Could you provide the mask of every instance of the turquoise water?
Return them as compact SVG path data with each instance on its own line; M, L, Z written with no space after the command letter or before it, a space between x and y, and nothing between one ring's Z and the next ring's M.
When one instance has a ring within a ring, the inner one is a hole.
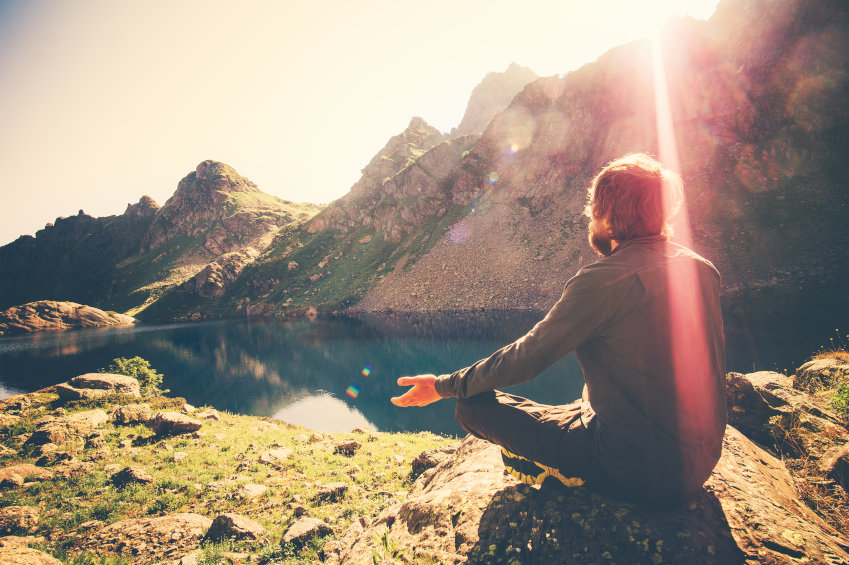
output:
M226 321L32 334L24 337L0 338L0 396L36 390L106 366L116 357L142 356L165 376L164 387L196 406L210 405L222 410L276 418L318 430L346 431L358 426L387 431L429 431L456 436L464 433L453 420L454 400L444 400L424 408L396 408L388 400L403 391L394 384L399 376L426 373L446 373L467 366L522 335L542 316L538 313L508 312L471 315L449 314L416 317L397 315L290 321ZM817 323L821 336L801 325L787 326L785 333L769 323L754 333L750 325L737 325L734 316L727 316L728 370L781 369L791 367L829 337L827 327ZM560 361L537 379L509 390L541 402L556 404L568 402L580 396L582 378L579 365L573 355Z

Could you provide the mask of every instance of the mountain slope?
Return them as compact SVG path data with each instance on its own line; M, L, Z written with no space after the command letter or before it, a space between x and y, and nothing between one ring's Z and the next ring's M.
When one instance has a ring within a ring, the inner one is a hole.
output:
M309 219L322 208L318 205L293 203L265 194L229 166L213 161L204 161L180 182L176 192L161 208L147 196L118 216L93 218L82 213L72 218L61 218L37 233L35 238L24 236L0 249L0 296L4 307L46 298L73 301L133 314L140 312L174 286L192 280L201 295L214 296L243 268L269 246L283 227Z

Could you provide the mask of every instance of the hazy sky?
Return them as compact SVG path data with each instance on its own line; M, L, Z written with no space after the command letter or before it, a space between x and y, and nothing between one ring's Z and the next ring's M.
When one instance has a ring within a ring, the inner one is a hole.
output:
M471 91L489 71L503 71L514 61L544 76L567 72L597 58L609 48L649 34L676 12L706 20L718 0L596 0L592 2L471 0L241 1L0 0L0 245L36 231L59 216L75 215L80 208L95 216L118 214L146 193L163 205L181 178L207 158L225 162L256 183L262 191L295 201L329 202L345 194L373 155L417 115L446 133L460 122Z

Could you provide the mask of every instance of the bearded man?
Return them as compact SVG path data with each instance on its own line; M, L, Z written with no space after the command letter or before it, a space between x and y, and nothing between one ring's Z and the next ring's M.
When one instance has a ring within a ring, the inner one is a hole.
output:
M669 221L681 203L683 193L680 178L647 155L633 154L611 162L596 176L588 190L589 241L602 259L581 269L566 285L561 297L543 319L523 337L470 366L450 374L401 377L397 385L413 387L391 401L398 406L423 406L447 397L457 397L456 420L467 432L501 446L506 469L525 483L538 484L553 477L567 486L586 485L615 496L654 503L680 503L699 491L719 459L726 422L724 337L719 297L719 274L712 264L689 249L670 241ZM557 406L541 404L498 390L530 380L574 350L586 380L581 400Z

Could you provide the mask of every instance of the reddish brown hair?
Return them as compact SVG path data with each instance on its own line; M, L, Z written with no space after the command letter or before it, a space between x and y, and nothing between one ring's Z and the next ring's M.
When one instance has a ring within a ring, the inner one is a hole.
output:
M593 180L588 190L588 202L585 208L585 214L592 219L608 218L613 240L622 241L652 235L670 236L672 231L668 221L677 211L682 198L682 182L677 174L664 168L659 162L645 154L629 154L608 164Z

